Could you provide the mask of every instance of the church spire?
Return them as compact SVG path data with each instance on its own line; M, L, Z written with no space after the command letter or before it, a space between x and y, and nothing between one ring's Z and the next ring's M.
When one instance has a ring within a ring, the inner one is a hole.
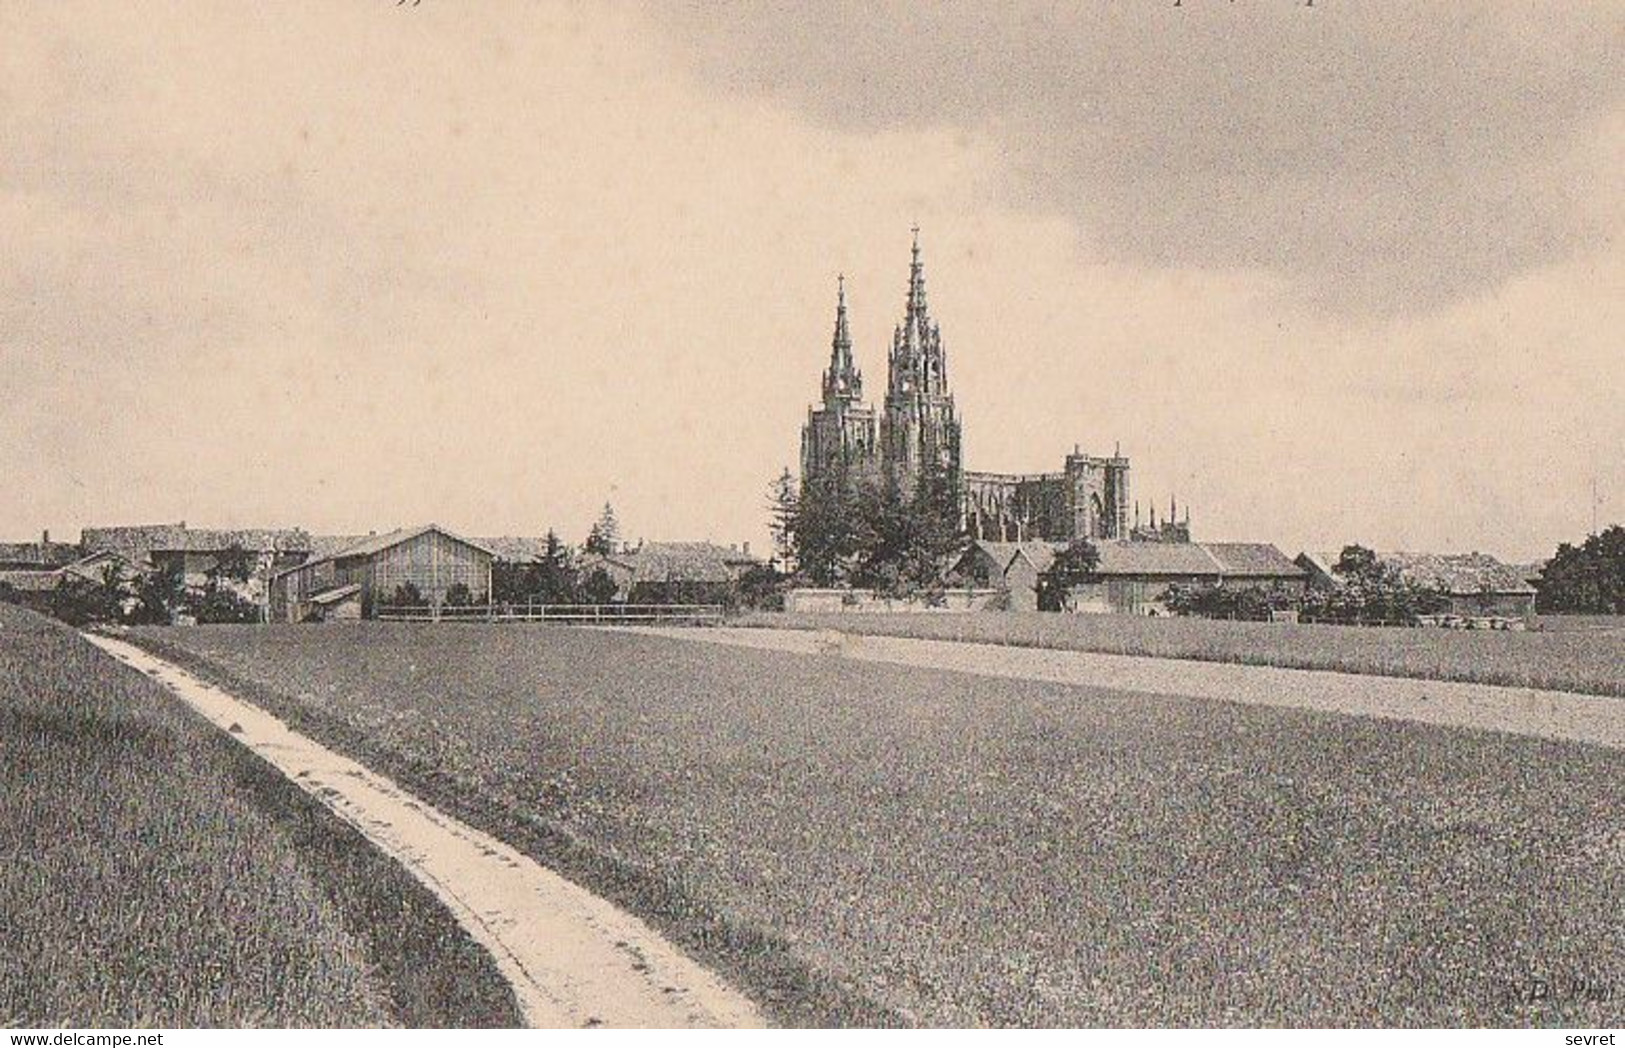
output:
M928 334L928 316L926 306L926 295L919 237L920 227L916 224L912 227L913 239L911 253L910 278L904 325L906 331L912 324L918 324L918 333L921 338Z
M862 400L862 377L854 363L844 288L844 273L838 277L838 298L835 325L832 339L830 366L824 377L824 395L826 400L837 399Z

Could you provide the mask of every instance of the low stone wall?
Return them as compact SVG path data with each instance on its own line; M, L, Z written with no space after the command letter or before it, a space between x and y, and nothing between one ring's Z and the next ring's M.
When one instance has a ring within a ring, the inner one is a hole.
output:
M866 590L803 588L789 591L785 597L785 611L793 613L961 613L990 610L996 605L1001 592L995 589L952 589L945 591L943 604L934 606L917 599L902 600L883 597Z

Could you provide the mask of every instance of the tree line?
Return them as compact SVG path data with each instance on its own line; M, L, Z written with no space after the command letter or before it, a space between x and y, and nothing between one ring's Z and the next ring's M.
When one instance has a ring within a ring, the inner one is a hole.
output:
M785 585L867 588L886 596L940 602L944 590L963 581L950 576L951 558L969 541L961 523L959 478L928 455L911 491L905 492L895 477L858 474L840 466L798 485L786 467L774 482L771 497L771 525L777 553L787 569Z

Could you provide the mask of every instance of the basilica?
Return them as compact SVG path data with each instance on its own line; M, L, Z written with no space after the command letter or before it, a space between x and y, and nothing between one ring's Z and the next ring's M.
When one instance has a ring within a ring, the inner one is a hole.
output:
M1129 460L1117 452L1109 456L1090 455L1075 447L1057 472L1014 474L967 471L962 464L962 428L948 384L946 352L941 331L929 313L918 233L915 229L903 320L894 330L889 354L886 392L880 411L864 401L862 374L854 361L843 279L839 284L829 367L823 374L821 403L810 408L802 433L801 467L804 486L838 472L858 480L894 482L905 497L913 492L923 472L933 463L953 479L960 498L965 529L973 540L1008 541L1149 538L1130 517Z

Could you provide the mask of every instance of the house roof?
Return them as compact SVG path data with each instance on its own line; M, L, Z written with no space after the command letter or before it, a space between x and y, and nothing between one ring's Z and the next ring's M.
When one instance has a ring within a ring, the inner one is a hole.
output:
M0 543L0 564L14 564L32 567L55 568L70 563L79 557L83 550L77 545L52 542L30 542L14 543Z
M1503 594L1533 595L1537 592L1520 569L1506 564L1489 555L1477 552L1450 554L1407 552L1376 552L1377 562L1398 570L1404 578L1419 585L1439 587L1454 595L1474 595L1488 591ZM1321 551L1300 553L1300 561L1306 561L1333 579L1338 577L1334 570L1342 554Z
M237 546L251 552L308 552L311 548L311 536L301 529L208 529L190 528L183 523L175 524L93 527L83 528L81 537L84 550L114 550L133 562L147 560L152 552L217 552Z
M1487 554L1479 553L1441 554L1406 552L1382 552L1377 554L1379 562L1397 568L1405 578L1421 585L1437 586L1454 595L1469 595L1487 592L1502 594L1534 595L1537 591L1516 570Z
M310 560L324 559L353 546L371 537L367 535L312 535L310 542Z
M735 580L738 567L753 562L748 556L742 556L739 551L708 542L657 542L644 544L631 557L634 573L634 582L657 582L671 581L725 583Z
M1227 577L1279 577L1300 578L1307 572L1273 544L1263 543L1205 542L1200 544L1207 552L1218 560Z
M96 550L62 567L58 571L63 574L71 574L89 581L98 582L102 581L106 562L115 562L122 567L131 567L130 562L122 554L112 550Z
M1538 588L1544 580L1544 571L1549 561L1540 561L1508 565L1512 570L1516 571L1523 581Z
M975 540L967 553L979 552L995 564L1001 572L1006 571L1018 552L1025 552L1029 561L1035 564L1040 571L1046 570L1053 559L1055 550L1052 544L1044 542L1011 542L987 540Z
M12 569L0 571L0 585L4 585L23 592L43 592L55 590L63 578L58 570Z
M709 542L647 542L637 548L609 555L590 555L582 558L580 565L585 572L609 562L631 572L631 584L674 582L727 583L736 580L741 569L761 562L738 549Z
M480 537L476 541L491 550L496 559L512 563L523 563L540 561L544 558L547 546L546 539L521 536Z

